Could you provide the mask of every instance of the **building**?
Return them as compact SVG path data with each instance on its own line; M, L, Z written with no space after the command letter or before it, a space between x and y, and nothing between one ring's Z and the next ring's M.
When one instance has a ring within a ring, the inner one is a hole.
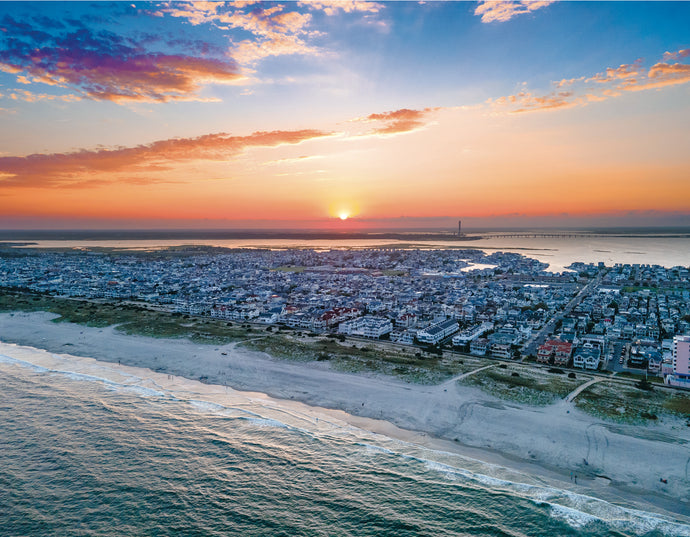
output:
M458 347L467 345L471 342L494 328L494 323L490 322L485 322L467 329L461 333L453 337L452 341L453 345Z
M573 363L574 367L579 367L585 369L597 370L599 365L601 353L600 349L590 343L586 343L575 350L573 358Z
M470 344L470 353L473 355L482 356L486 355L489 347L489 343L488 339L484 338L480 338L473 340Z
M665 383L672 386L682 387L690 389L690 335L683 335L681 336L675 336L673 340L673 373L665 375L664 380Z
M550 363L552 360L555 365L560 365L567 366L570 360L573 345L569 342L555 339L556 340L548 340L543 344L539 346L537 354L537 362Z
M339 333L359 336L375 339L377 339L387 334L390 334L393 328L391 321L386 318L367 315L363 317L358 318L340 323L338 330Z
M690 377L690 336L686 335L681 336L675 336L673 340L673 362L674 374L678 376Z
M491 346L491 352L494 357L499 358L507 359L511 358L511 345L504 343L493 343Z
M434 345L451 335L459 330L458 322L454 319L448 319L428 326L417 333L417 340L421 343Z

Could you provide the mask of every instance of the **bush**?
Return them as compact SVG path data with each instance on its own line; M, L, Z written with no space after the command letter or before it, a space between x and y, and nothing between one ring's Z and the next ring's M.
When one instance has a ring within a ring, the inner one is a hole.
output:
M558 368L549 368L548 371L550 373L560 374L564 374L564 371Z
M518 377L520 376L519 373L515 372L512 372L511 376L514 377Z
M637 388L643 390L647 391L651 391L653 390L653 386L652 385L648 380L644 379L639 381L636 385Z
M574 372L570 372L568 375L568 378L573 379L577 378L576 377L576 374Z
M498 367L502 369L507 369L507 365L502 363L502 365L501 363Z

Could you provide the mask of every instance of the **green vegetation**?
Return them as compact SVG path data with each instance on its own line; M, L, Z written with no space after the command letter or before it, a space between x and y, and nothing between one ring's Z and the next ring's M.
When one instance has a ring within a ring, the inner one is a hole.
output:
M641 389L635 385L609 382L602 382L593 385L579 395L575 402L578 407L587 412L596 416L616 421L632 423L642 423L650 419L664 418L662 416L671 416L690 417L690 396L664 389Z
M500 370L493 368L467 377L459 382L468 385L477 386L486 392L499 398L539 406L544 406L563 398L578 387L585 380L565 378L561 373L549 373L529 367L525 367L511 364Z

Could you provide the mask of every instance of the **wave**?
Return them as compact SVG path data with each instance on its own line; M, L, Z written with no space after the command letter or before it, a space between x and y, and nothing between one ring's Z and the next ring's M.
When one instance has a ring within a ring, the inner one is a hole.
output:
M499 478L444 464L434 460L399 454L405 458L413 459L423 464L428 470L439 473L449 480L468 480L494 489L498 488L531 501L537 505L548 505L552 516L566 523L575 529L580 529L590 524L601 523L613 529L624 532L630 532L642 536L654 532L671 537L690 537L690 526L669 519L661 515L640 510L619 506L598 498L548 486L527 484Z

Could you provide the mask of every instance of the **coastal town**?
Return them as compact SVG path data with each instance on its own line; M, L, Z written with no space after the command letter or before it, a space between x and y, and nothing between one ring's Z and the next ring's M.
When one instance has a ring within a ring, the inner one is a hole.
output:
M91 300L135 302L181 314L351 338L382 339L403 345L416 346L430 353L453 351L472 355L548 364L557 367L607 371L660 380L671 386L690 388L689 351L690 335L690 271L687 267L587 264L575 262L561 273L548 272L546 264L519 254L468 249L285 249L223 249L193 246L147 251L123 250L52 250L5 248L0 255L0 287Z

